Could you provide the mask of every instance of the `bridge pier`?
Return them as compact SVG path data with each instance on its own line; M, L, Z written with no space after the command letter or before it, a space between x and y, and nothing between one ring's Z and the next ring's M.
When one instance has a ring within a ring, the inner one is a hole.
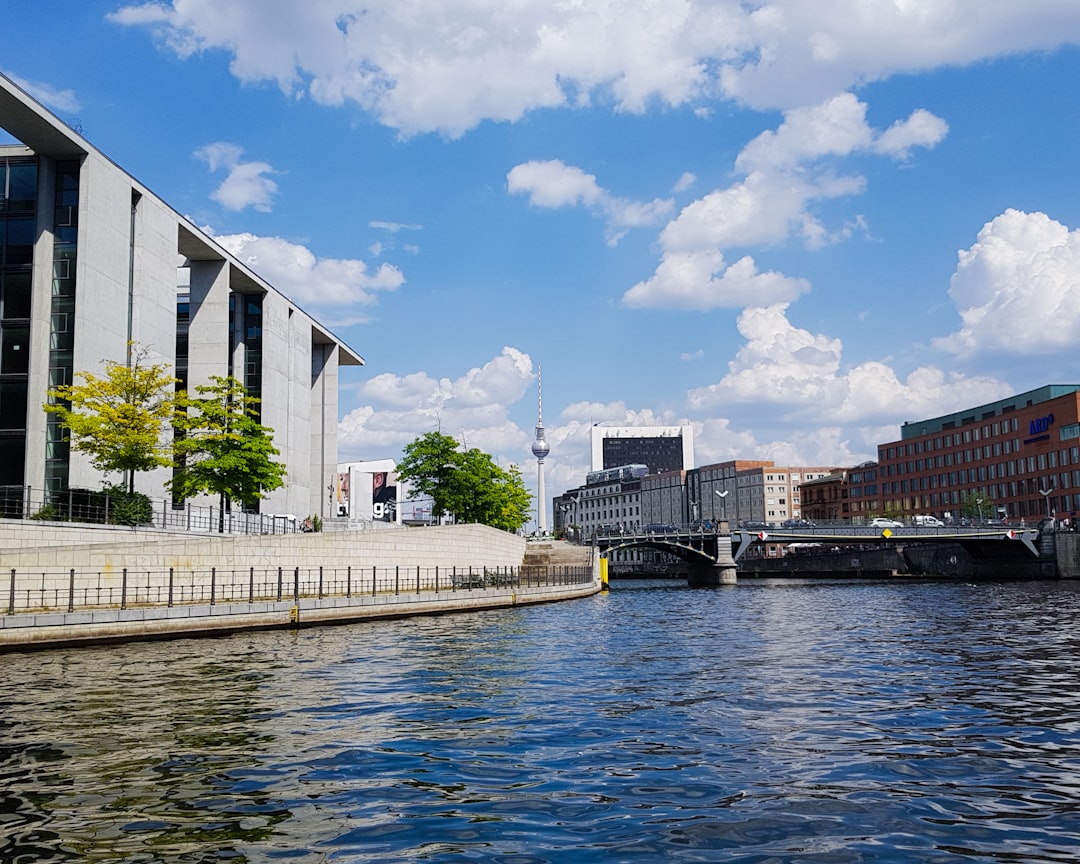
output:
M731 540L730 536L718 536L716 540L717 544L715 561L708 563L691 563L688 579L689 587L717 587L722 585L737 584L737 566L733 557Z
M733 561L729 567L719 563L712 565L691 565L688 582L690 588L716 587L737 583L737 568Z

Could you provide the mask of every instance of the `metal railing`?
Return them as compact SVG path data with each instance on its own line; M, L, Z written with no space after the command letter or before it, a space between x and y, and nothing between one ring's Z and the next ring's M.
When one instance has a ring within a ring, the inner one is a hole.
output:
M10 568L2 610L5 615L68 612L111 608L162 607L292 601L309 598L353 598L498 589L588 584L594 579L591 566L522 566L516 567L323 567L226 568L153 570L121 568L120 572Z
M249 513L238 510L222 513L216 505L175 504L169 499L153 499L142 495L144 504L135 509L129 496L113 496L109 492L71 489L52 492L27 486L0 488L0 518L36 520L131 527L195 533L256 534L272 534L293 533L305 530L305 521L292 514L269 514Z

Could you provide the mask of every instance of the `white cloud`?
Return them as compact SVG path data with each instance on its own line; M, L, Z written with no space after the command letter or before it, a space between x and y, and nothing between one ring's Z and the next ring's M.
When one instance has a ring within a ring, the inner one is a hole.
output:
M379 292L396 290L406 281L400 270L385 262L372 272L361 260L319 258L306 247L277 237L262 237L247 233L240 234L215 236L216 241L262 277L295 301L307 307L321 310L373 305ZM348 322L337 320L338 327Z
M544 161L532 161L515 166L507 173L507 186L509 193L527 195L532 206L554 209L579 205L605 217L607 222L606 234L608 245L615 245L630 228L657 224L672 212L674 205L670 199L655 199L650 202L639 202L614 196L598 185L595 176L557 160Z
M983 226L974 245L958 253L959 262L948 291L962 318L962 328L955 333L935 340L934 347L965 357L982 354L1039 355L1072 348L1080 341L1080 230L1072 230L1042 213L1025 213L1011 208Z
M522 398L534 381L532 361L529 356L511 347L505 347L501 354L482 366L471 369L457 379L433 378L422 371L403 376L387 373L375 376L359 387L359 398L369 403L351 411L342 419L339 429L339 449L350 458L396 458L405 444L430 431L437 430L460 440L468 447L477 447L498 457L503 464L528 459L531 437L508 419L507 408Z
M232 73L243 82L274 81L288 95L305 95L325 105L357 104L404 135L433 131L456 137L484 120L513 121L536 109L610 102L620 111L643 112L653 105L688 106L707 116L718 99L734 99L759 109L789 108L813 103L866 82L947 65L959 65L1022 51L1048 49L1080 40L1080 15L1073 0L904 0L837 0L826 5L797 0L750 4L729 0L659 0L646 4L625 0L554 4L541 0L519 0L509 6L500 0L372 0L359 13L353 0L318 0L300 5L286 0L157 0L124 6L108 17L118 24L148 28L160 42L183 58L206 50L229 53Z
M272 200L279 190L275 181L263 175L277 173L267 162L242 162L243 147L227 142L216 142L198 149L193 155L206 162L212 173L227 168L228 176L212 194L211 198L229 210L240 211L250 207L262 212L269 212L272 208Z
M741 411L758 411L790 423L808 422L815 427L826 416L833 422L864 424L886 422L897 417L922 417L940 414L942 405L990 402L1012 392L1008 384L988 377L968 376L927 366L915 369L902 381L891 367L879 362L866 362L846 370L842 365L842 346L840 340L792 326L787 317L785 305L780 304L765 308L749 308L739 317L738 328L745 341L720 382L688 392L688 402L693 413L739 404Z
M641 308L671 308L706 311L717 308L737 308L765 303L789 302L809 290L809 283L774 272L759 272L752 257L746 256L730 265L726 264L721 253L714 250L697 253L679 253L666 255L654 275L648 280L637 284L627 291L622 299L627 306Z
M32 97L57 112L68 114L78 114L82 108L73 89L58 89L49 83L30 81L8 71L3 71L5 75L19 87Z
M794 234L812 249L846 238L862 225L861 216L833 231L824 226L812 210L818 202L861 193L865 185L862 177L837 174L829 162L856 153L876 152L905 159L913 146L934 146L945 134L948 126L928 112L920 111L881 134L866 123L866 105L847 92L813 106L790 110L776 131L765 131L748 143L735 160L735 167L746 177L728 188L716 190L687 205L659 236L663 256L653 276L629 289L622 299L630 306L708 309L789 302L810 289L807 282L777 273L758 273L753 258L745 257L728 266L724 253L731 248L781 245Z

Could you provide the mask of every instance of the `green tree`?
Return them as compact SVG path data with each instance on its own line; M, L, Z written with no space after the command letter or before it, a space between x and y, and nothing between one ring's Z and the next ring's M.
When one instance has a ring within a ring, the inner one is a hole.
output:
M456 521L481 523L509 531L518 531L528 521L531 498L523 483L518 468L503 469L496 465L491 456L475 448L462 451L454 439L439 432L429 432L405 446L403 457L397 467L398 479L409 484L411 498L430 497L432 501L432 516L437 519L452 513Z
M86 372L76 373L77 382L48 390L49 401L42 406L45 411L57 417L61 426L68 430L72 447L89 455L92 466L105 473L124 471L128 493L134 493L135 473L172 465L172 455L167 433L174 412L176 379L169 373L166 364L152 364L147 361L147 349L133 345L128 365L107 360L105 377Z
M178 398L174 425L177 432L174 444L176 459L174 475L168 486L181 501L203 492L219 495L221 513L230 511L233 500L251 506L267 493L282 486L285 480L286 468L272 458L280 452L273 446L271 429L259 423L257 406L260 400L247 394L241 382L232 377L210 376L211 383L196 387L197 397L186 393Z

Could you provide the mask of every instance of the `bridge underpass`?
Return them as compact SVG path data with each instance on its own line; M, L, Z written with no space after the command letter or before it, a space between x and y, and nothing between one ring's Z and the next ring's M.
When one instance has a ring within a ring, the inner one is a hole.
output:
M734 583L739 569L759 574L762 570L781 574L794 572L853 572L869 575L890 575L923 573L930 566L936 575L996 575L996 571L1009 572L1021 564L1037 564L1042 556L1038 530L989 527L924 528L920 527L880 528L863 526L732 532L677 530L663 533L627 532L592 539L605 556L620 550L648 548L674 556L688 564L688 580L692 588ZM767 554L747 556L751 548L761 549ZM860 558L850 557L852 552L860 552ZM955 547L961 547L962 555L955 554Z

